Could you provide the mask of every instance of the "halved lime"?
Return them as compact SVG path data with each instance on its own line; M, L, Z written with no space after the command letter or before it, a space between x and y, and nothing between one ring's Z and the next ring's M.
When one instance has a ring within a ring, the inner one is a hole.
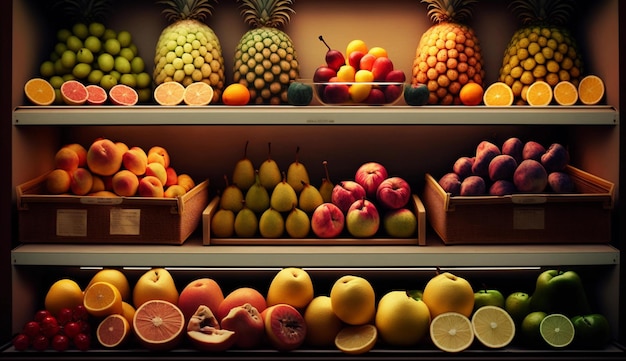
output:
M559 348L567 346L573 341L575 332L574 326L568 317L562 314L550 314L541 321L540 328L540 333L542 337L550 346Z
M474 334L471 322L465 315L455 312L445 312L435 317L432 321L430 327L430 335L433 342L439 349L448 352L459 352L464 350L472 344L474 339Z
M515 324L511 316L502 308L495 306L487 305L476 310L471 320L475 336L482 344L490 348L501 348L507 346L513 339L515 335Z

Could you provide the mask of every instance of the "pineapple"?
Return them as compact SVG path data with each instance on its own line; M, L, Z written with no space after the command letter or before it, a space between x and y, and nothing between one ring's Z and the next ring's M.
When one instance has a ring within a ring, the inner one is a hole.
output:
M529 86L536 81L545 81L553 87L560 81L569 81L577 86L581 78L582 68L582 60L575 39L564 26L572 15L574 9L573 0L516 0L509 5L517 13L523 26L514 33L505 51L498 79L508 84L512 89L517 104L526 104L526 92Z
M472 28L463 23L472 16L470 8L478 0L421 0L428 4L428 14L435 25L431 26L422 36L417 48L412 70L413 84L426 84L430 93L428 103L441 105L460 104L459 92L465 83L474 82L483 86L484 73L483 64L479 42Z
M225 81L224 61L219 40L213 30L203 22L212 13L213 7L210 0L163 0L158 2L168 7L162 11L167 19L173 23L163 30L157 42L155 53L153 79L157 86L163 82L176 81L186 86L194 82L204 82L210 85L214 91L212 103L220 100Z
M236 49L234 60L234 82L243 84L249 89L251 97L250 103L259 104L278 104L287 103L287 91L289 84L299 77L299 65L291 38L284 32L278 29L290 21L290 14L294 12L290 7L292 0L240 0L241 14L245 22L253 28L243 35Z

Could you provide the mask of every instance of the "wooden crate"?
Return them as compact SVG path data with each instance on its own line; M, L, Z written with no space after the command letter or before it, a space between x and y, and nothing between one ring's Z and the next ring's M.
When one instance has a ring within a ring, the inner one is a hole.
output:
M44 243L153 244L182 244L197 227L201 220L202 210L208 205L208 179L198 184L183 196L176 198L126 197L101 197L66 195L45 195L44 189L46 174L17 186L17 197L19 232L19 240L24 243Z
M503 244L514 243L519 244L556 243L560 244L607 243L611 241L611 211L613 207L614 184L577 168L568 165L566 172L570 174L577 188L578 193L568 194L541 193L537 194L518 194L502 196L453 196L443 190L436 179L427 173L423 197L429 223L445 244Z
M210 226L212 216L219 208L219 197L213 198L203 213L203 244L206 245L426 245L426 220L425 209L423 204L417 195L413 195L409 205L416 215L418 223L415 238L392 238L381 234L385 232L379 231L381 237L377 237L360 239L349 236L345 230L339 238L327 239L317 238L311 232L311 237L300 239L294 239L286 236L282 238L264 238L260 236L253 238L216 238L212 237Z

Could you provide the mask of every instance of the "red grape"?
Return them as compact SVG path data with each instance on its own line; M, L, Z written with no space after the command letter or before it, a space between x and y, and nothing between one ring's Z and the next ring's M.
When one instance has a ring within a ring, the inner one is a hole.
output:
M52 342L52 347L57 351L64 351L68 349L69 345L69 339L66 335L60 334L58 334L53 337Z
M18 334L13 340L12 344L17 351L23 351L27 349L30 343L30 340L28 336L24 334Z
M33 339L32 344L33 348L38 351L43 351L47 349L49 345L49 341L48 338L43 335L38 335Z
M69 308L62 308L59 312L57 316L57 320L60 325L63 325L72 320L73 316L73 310Z
M74 308L73 313L73 319L76 321L87 321L89 316L88 312L84 306L83 305L79 305Z
M64 329L64 333L71 339L72 339L82 331L81 321L74 321L66 324L63 329Z
M45 336L49 338L59 333L60 329L60 328L56 319L52 316L46 316L40 323L41 329L41 333Z
M46 317L51 316L50 312L47 310L40 310L36 312L34 319L35 321L40 322Z
M23 328L23 333L27 336L32 339L39 335L40 331L40 325L38 322L34 321L30 321L25 324Z
M90 345L90 340L89 336L83 333L80 333L74 337L73 340L74 344L76 348L82 351L86 351L89 349Z

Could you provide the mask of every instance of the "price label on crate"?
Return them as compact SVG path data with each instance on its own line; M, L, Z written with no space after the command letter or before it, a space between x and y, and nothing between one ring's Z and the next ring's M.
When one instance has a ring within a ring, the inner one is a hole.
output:
M110 235L140 235L140 229L141 209L124 209L114 208L110 210Z

